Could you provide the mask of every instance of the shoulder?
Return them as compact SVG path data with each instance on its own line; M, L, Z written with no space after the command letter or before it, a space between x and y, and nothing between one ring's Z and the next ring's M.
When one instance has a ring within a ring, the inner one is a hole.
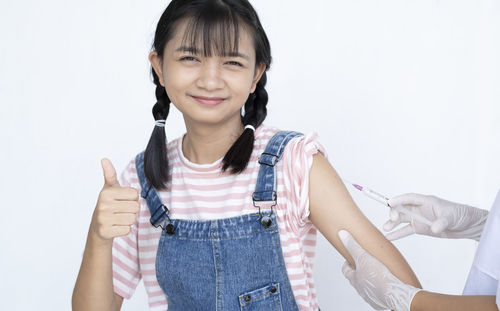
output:
M290 141L285 148L284 155L288 158L297 159L301 159L304 161L309 162L309 167L312 162L313 157L315 158L319 156L326 158L328 157L326 150L320 139L319 134L315 131L311 131L305 133L290 140Z

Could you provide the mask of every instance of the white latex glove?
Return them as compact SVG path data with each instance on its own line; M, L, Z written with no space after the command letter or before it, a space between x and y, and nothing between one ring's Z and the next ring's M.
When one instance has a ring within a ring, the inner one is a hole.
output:
M390 219L383 226L384 231L390 231L403 222L408 224L387 234L387 239L392 240L396 240L412 234L418 234L446 238L467 238L479 241L484 226L488 215L488 211L469 206L448 201L432 196L412 193L398 196L389 200L389 204L393 207L400 206L422 216L432 222L431 226L422 223L410 216L399 212L392 207L390 213Z
M346 261L342 267L342 271L344 275L362 298L376 310L382 310L409 311L412 300L416 293L421 290L410 285L405 284L398 279L378 260L363 249L347 230L341 230L338 234L344 246L352 257L355 263L356 269L354 270L350 264Z

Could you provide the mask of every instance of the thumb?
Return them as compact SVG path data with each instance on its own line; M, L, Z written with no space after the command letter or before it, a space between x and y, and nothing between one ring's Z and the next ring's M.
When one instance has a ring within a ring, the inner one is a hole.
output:
M400 239L415 233L415 231L412 225L410 224L409 224L405 226L389 233L385 236L388 240L393 241Z
M342 272L346 279L348 279L352 284L353 280L355 271L347 261L345 261L342 267Z
M352 257L355 263L357 264L360 257L366 252L357 242L354 238L348 231L344 230L339 230L338 235L341 241L346 249Z
M120 185L118 181L116 171L113 165L109 159L105 158L104 157L101 161L101 166L102 164L104 178L105 186L114 187L120 187Z
M448 228L449 224L447 219L443 218L439 218L431 224L431 231L436 234L440 234L445 230Z

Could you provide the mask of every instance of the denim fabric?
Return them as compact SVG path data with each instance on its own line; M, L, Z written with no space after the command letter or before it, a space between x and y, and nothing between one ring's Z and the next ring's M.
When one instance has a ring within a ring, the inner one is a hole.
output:
M261 211L236 217L212 220L199 220L169 219L167 207L163 204L155 189L149 186L144 173L143 152L136 157L137 173L143 190L141 194L146 200L152 216L150 221L154 225L163 220L163 228L158 247L155 266L158 283L167 297L169 311L200 310L227 310L292 311L299 310L288 277L281 246L276 215L272 211ZM274 166L281 157L284 147L292 137L303 134L295 132L278 132L270 141L259 161L261 165L255 191L269 191L275 195L271 199L275 200L276 188L275 171ZM264 226L261 222L262 216L269 216L272 222L270 226ZM267 201L269 196L255 198L255 192L253 197L255 201ZM172 232L165 229L167 225L176 229Z
M230 218L206 221L196 221L172 219L172 223L176 228L175 233L171 235L163 231L160 239L156 261L156 275L159 283L166 295L169 310L255 310L265 311L276 310L298 310L288 278L281 248L277 223L275 214L270 215L273 222L270 227L264 228L259 221L260 215L256 213Z
M282 131L277 133L272 137L261 156L259 158L259 163L261 166L259 172L255 189L253 196L253 201L276 201L276 181L274 165L278 162L282 155L286 145L292 138L303 135L302 133L290 131Z

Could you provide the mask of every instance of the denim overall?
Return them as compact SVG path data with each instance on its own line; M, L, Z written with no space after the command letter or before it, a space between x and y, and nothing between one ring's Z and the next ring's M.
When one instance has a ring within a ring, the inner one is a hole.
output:
M163 228L156 257L156 277L167 298L169 311L204 310L237 310L280 311L299 310L294 297L287 273L281 247L277 218L272 208L277 202L276 192L277 188L275 165L281 157L285 146L293 138L302 134L297 132L281 131L272 137L259 159L260 168L253 198L254 206L259 209L254 213L235 217L212 220L194 220L170 219L168 209L161 201L155 189L149 185L145 177L143 160L144 152L137 155L136 160L137 171L142 189L141 196L146 199L151 215L151 225ZM273 202L270 211L261 211L258 202Z

